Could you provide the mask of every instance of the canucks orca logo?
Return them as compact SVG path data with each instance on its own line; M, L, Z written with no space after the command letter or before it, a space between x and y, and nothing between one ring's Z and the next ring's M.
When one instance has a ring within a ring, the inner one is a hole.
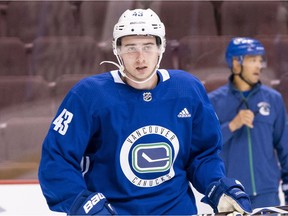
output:
M266 116L270 115L270 104L266 102L261 102L256 105L259 107L259 113L264 116Z
M133 184L138 187L152 187L157 186L171 179L175 176L175 172L173 167L173 163L174 163L179 151L179 142L177 136L173 132L168 129L161 126L153 125L148 125L150 126L145 126L136 130L129 135L123 144L121 149L120 156L120 162L121 168L124 174L129 181ZM141 138L148 136L154 136L159 135L163 141L159 142L151 143L140 142Z

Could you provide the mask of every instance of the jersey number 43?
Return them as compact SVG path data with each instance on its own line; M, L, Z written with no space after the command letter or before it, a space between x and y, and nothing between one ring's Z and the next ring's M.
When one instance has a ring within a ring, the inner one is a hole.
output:
M73 114L65 109L63 109L63 110L60 114L53 122L54 126L55 125L53 129L62 135L65 135L68 129L69 125L69 124L72 120L73 116Z

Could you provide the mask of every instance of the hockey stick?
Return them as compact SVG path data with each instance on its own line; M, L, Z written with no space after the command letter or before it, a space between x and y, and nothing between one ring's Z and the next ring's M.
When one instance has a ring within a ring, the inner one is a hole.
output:
M288 206L286 205L284 206L268 207L258 208L254 209L251 215L256 215L271 214L275 214L288 215Z
M254 209L252 213L250 214L242 214L245 215L280 215L286 215L288 216L288 205L284 205L286 206L267 207L259 208ZM208 214L202 214L202 216L224 216L231 215L236 216L241 215L240 213L236 212L220 212L222 213Z

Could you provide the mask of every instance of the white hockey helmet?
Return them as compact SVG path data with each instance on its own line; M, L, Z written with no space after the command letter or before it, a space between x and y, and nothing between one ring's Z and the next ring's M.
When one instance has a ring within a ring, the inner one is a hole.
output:
M118 55L117 46L119 42L118 39L124 36L135 35L148 35L155 36L160 39L160 53L161 57L165 49L166 44L165 33L165 27L158 16L153 10L149 9L137 9L133 10L126 10L121 16L117 24L115 24L113 34L113 51L116 56Z

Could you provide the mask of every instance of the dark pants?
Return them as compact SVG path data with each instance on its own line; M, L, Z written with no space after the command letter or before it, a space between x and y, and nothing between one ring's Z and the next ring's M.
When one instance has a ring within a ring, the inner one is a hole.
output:
M253 209L263 207L268 207L279 206L280 204L280 200L278 192L276 193L269 193L261 194L254 196L250 196L251 204L252 202L252 207Z

